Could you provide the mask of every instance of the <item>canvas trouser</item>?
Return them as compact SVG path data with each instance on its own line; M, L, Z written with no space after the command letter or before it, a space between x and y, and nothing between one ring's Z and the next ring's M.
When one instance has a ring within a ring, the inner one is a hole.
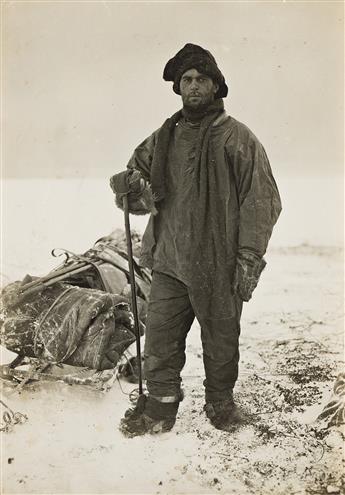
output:
M231 396L238 375L240 320L242 308L242 302L236 295L236 315L226 318L217 318L216 313L200 317L199 307L204 303L200 300L196 301L190 289L180 281L167 275L157 272L153 272L147 320L144 367L149 395L155 397L163 402L179 401L181 380L180 374L186 359L185 353L186 337L196 316L201 326L201 338L203 350L203 359L206 378L204 382L206 398L206 402L215 402L225 400Z

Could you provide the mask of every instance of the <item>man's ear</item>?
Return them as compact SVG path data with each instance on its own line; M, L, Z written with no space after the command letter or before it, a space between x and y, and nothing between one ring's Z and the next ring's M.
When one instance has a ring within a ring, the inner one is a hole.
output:
M215 95L217 93L219 89L219 84L215 83L214 84L213 91Z

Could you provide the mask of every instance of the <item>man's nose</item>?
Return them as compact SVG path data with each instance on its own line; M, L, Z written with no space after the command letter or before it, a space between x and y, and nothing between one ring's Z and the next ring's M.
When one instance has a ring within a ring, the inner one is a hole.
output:
M191 89L197 89L199 87L198 82L196 79L193 79L191 83Z

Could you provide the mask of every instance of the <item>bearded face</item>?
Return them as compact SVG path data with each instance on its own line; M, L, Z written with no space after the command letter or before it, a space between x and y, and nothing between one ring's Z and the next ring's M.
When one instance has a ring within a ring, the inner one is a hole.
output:
M182 75L180 82L180 90L184 107L187 107L194 110L198 110L206 107L215 100L215 96L220 86L216 83L208 76L199 72L195 69L190 69Z

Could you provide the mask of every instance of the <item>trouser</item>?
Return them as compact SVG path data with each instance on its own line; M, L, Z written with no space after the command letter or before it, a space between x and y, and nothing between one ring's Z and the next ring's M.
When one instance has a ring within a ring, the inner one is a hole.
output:
M161 273L155 272L153 274L146 326L145 355L144 367L149 395L167 402L179 399L181 380L180 374L186 361L185 351L186 337L196 316L201 326L201 336L203 351L203 359L206 378L204 382L206 402L215 402L225 400L231 397L238 375L240 320L242 308L242 301L236 296L236 313L226 318L219 318L215 315L200 316L199 310L201 301L195 301L191 292L183 283L176 279Z

